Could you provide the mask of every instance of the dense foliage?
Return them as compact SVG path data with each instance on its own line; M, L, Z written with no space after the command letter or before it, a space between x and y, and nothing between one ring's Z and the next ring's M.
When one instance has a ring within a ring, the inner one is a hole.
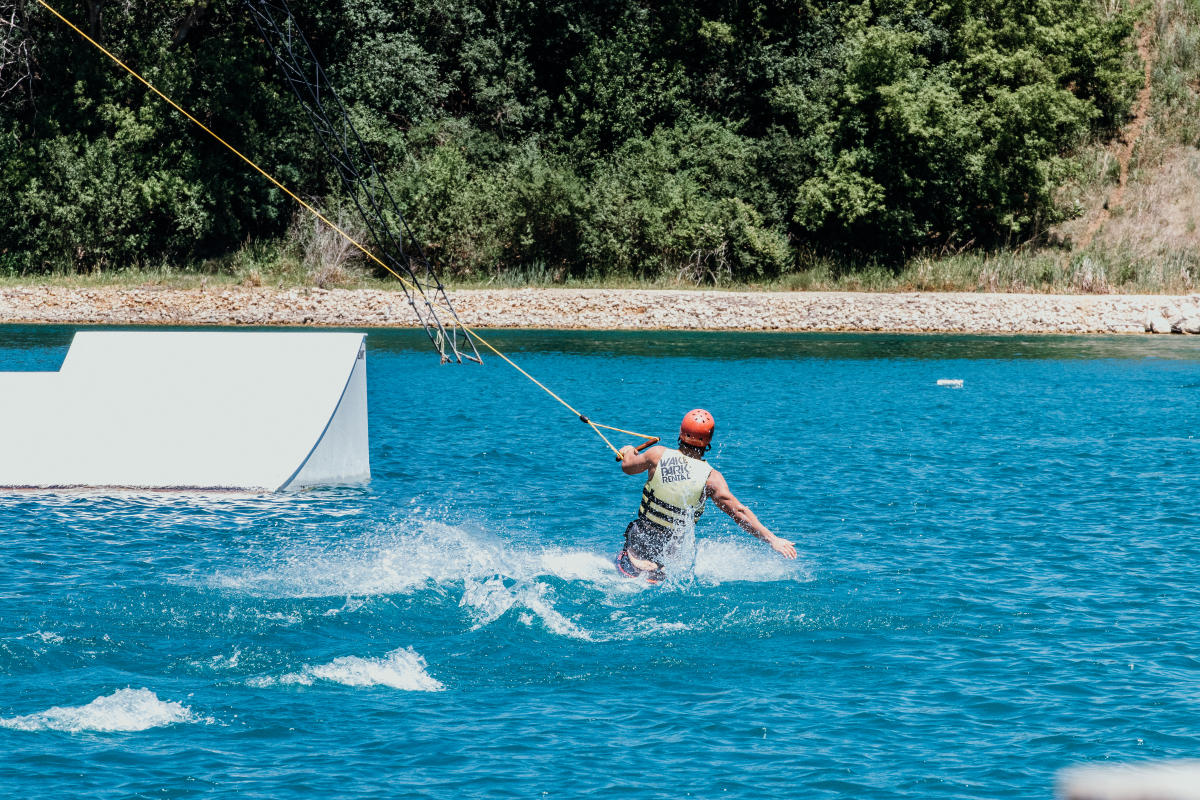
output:
M1021 240L1054 218L1053 192L1069 163L1064 157L1088 139L1109 134L1128 110L1137 76L1129 16L1086 0L894 0L825 3L476 0L294 0L295 11L434 261L451 274L474 274L536 266L559 275L680 273L698 280L779 275L813 251L836 251L883 259L949 247ZM0 65L0 77L28 76L0 92L0 270L90 269L194 260L229 253L246 240L282 236L294 212L291 203L30 0L16 0L17 25L0 31L26 63ZM236 0L63 0L61 10L182 105L302 193L335 204L337 188L302 117Z

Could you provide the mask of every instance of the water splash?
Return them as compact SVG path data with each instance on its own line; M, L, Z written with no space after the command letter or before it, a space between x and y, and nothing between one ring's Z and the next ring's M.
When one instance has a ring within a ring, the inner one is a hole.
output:
M812 569L802 561L786 561L762 544L747 535L746 539L701 539L697 544L693 571L696 581L704 585L713 586L736 581L761 582L795 581L806 582L813 580Z
M689 531L667 567L668 581L657 587L621 576L610 556L576 548L524 546L509 543L485 531L418 518L329 546L296 544L265 554L255 566L221 572L204 580L208 587L269 599L346 598L343 606L314 612L324 616L358 612L371 597L430 593L437 604L453 597L472 630L484 629L511 614L522 625L561 637L582 641L604 641L665 634L691 629L691 621L648 624L623 619L616 625L606 612L642 601L651 602L656 593L677 595L734 581L793 581L810 579L804 569L783 560L752 539L696 539Z
M160 700L151 690L125 688L110 695L98 697L90 703L75 707L53 707L41 712L0 720L0 727L26 731L40 731L51 730L75 733L88 731L101 732L136 732L179 723L208 722L213 720L200 718L180 703Z
M363 536L333 547L296 545L267 555L268 565L220 572L203 581L210 587L269 598L367 597L394 594L409 594L422 589L463 585L471 581L484 582L496 577L525 583L550 578L603 591L628 591L636 582L625 580L616 570L611 556L583 550L554 547L518 547L482 531L422 519L384 533ZM733 581L804 581L812 579L804 565L786 562L753 540L701 539L697 542L689 536L667 570L712 585Z
M265 688L279 685L299 685L310 686L320 680L352 687L367 687L382 686L407 691L437 692L444 690L444 685L428 674L426 660L418 653L410 647L394 649L381 658L364 658L353 656L342 656L322 665L306 665L298 671L276 676L253 677L247 681L248 685L258 688Z
M512 572L502 546L484 535L438 522L419 521L390 531L362 536L333 547L294 545L282 551L267 554L267 566L219 572L206 581L209 586L267 598L303 598L369 596L408 594L420 589L457 583L474 576Z

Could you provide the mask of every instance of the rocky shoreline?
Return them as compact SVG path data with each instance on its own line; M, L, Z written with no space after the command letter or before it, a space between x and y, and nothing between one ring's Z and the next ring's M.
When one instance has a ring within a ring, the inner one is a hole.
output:
M952 293L747 292L622 289L484 289L452 291L450 298L462 322L470 327L643 330L844 331L994 333L1200 333L1200 296L1126 295L1059 295ZM416 321L401 291L244 287L181 289L154 287L63 288L59 287L0 287L0 323L196 325L257 325L336 327L413 327Z

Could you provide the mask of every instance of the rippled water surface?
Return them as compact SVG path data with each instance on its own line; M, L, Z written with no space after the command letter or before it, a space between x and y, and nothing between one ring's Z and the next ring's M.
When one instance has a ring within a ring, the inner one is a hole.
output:
M1186 338L494 333L494 342L587 414L601 421L670 437L683 411L702 404L719 420L712 460L765 523L797 542L800 559L787 563L711 509L698 526L694 558L658 588L621 580L611 563L640 492L587 427L494 357L484 366L439 366L418 334L380 331L367 337L373 481L369 486L272 495L0 494L0 786L11 797L580 797L1049 798L1057 769L1082 762L1196 755L1200 741L1200 512L1200 347ZM0 327L0 370L57 369L71 337L69 328ZM938 378L962 378L963 389L937 387Z

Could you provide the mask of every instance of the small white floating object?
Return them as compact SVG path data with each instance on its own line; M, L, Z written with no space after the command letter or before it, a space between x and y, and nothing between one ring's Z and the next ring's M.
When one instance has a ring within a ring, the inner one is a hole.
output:
M963 388L963 379L937 379L937 385L941 386L953 388Z
M1200 760L1179 760L1130 764L1086 765L1063 770L1058 777L1057 796L1062 800L1200 800Z
M59 372L0 372L0 488L234 489L255 491L365 482L369 476L364 334L334 332L220 332L92 331L77 333Z

